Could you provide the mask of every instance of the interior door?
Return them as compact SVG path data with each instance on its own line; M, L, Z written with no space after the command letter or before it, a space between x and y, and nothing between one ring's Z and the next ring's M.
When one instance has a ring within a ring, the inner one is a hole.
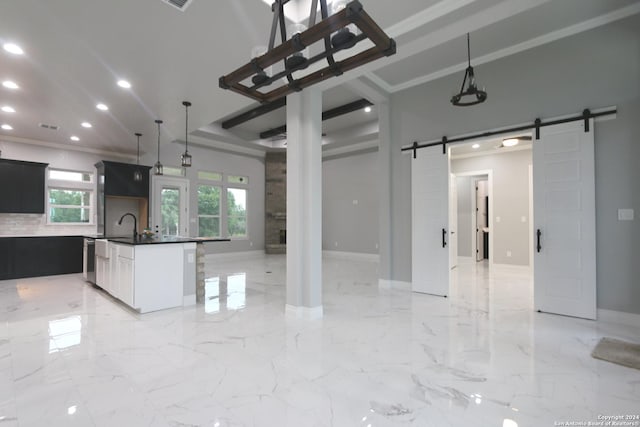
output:
M172 177L154 176L153 181L153 220L154 228L153 230L156 234L168 236L189 236L188 219L188 180Z
M442 296L447 296L449 292L449 276L450 272L449 259L449 211L449 154L443 154L441 146L422 148L417 154L417 158L412 160L411 172L412 176L412 291Z
M595 195L593 119L586 133L583 122L574 122L541 128L540 140L533 141L534 242L534 303L536 310L546 312L591 319L596 319Z
M457 186L456 177L454 174L450 174L449 181L450 188L449 197L450 202L449 207L449 251L450 269L457 267L458 249L458 237L457 230L458 216L457 211L458 207L457 198Z

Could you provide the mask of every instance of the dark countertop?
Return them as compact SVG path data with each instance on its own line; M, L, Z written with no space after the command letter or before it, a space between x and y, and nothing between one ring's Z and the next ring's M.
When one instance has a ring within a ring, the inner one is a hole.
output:
M154 237L150 238L144 237L139 237L135 240L131 237L113 237L111 238L107 237L105 238L111 242L130 245L142 245L161 244L184 243L194 243L217 242L227 242L231 239L188 237L168 236L162 237Z

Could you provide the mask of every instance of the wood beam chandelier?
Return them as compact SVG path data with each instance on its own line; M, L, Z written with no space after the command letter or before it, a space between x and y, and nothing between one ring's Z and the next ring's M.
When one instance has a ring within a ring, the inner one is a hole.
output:
M334 0L334 12L330 17L326 0L312 0L308 29L295 33L288 40L285 24L284 6L291 0L275 0L272 6L273 19L267 52L254 58L248 63L219 79L219 86L224 89L228 89L263 103L276 100L315 84L353 69L385 56L390 56L396 53L396 44L364 10L362 4L356 0L349 2L337 12L336 4L345 2ZM334 54L351 48L365 40L369 40L374 46L339 61L334 60ZM311 65L323 60L327 60L327 66L320 69L315 68L306 75L294 79L293 73L300 74ZM306 59L304 51L316 43L321 46L321 51ZM271 75L266 71L279 61L283 61L283 69ZM321 20L316 24L318 1L320 5ZM274 46L279 26L281 44ZM265 88L279 82L279 86L269 90Z

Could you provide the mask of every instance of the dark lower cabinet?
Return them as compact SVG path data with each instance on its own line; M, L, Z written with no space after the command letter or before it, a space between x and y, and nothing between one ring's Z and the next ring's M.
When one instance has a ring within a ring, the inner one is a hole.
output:
M0 238L0 280L74 273L82 272L83 262L83 236L53 236L51 237L28 237Z

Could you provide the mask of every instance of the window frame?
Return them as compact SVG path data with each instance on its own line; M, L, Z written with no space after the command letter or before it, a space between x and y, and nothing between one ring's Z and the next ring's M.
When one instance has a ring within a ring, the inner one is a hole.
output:
M96 199L95 183L96 173L83 170L77 170L58 168L48 168L46 175L46 225L57 226L91 226L95 225ZM89 206L73 205L64 205L52 204L50 200L50 194L51 190L74 191L81 191L89 193ZM85 209L89 208L89 222L54 222L51 218L51 208L55 207L62 208ZM60 179L53 179L49 177L52 170L66 172L71 172L75 173L86 174L90 176L89 182L83 181L76 181Z
M197 221L197 231L198 237L222 238L222 234L223 229L222 222L222 211L223 199L222 195L223 187L220 185L216 185L209 182L202 182L198 181L196 185L196 192L198 204ZM199 187L204 187L219 188L219 197L218 206L219 210L218 215L202 214L199 211ZM200 218L218 218L219 232L217 236L200 236Z
M225 186L225 229L227 237L232 240L249 240L249 192L247 187L240 187L233 185L235 186ZM244 212L245 226L245 235L231 236L229 232L229 217L239 217L230 215L228 211L229 209L228 198L229 190L233 190L232 189L245 191L245 208Z

